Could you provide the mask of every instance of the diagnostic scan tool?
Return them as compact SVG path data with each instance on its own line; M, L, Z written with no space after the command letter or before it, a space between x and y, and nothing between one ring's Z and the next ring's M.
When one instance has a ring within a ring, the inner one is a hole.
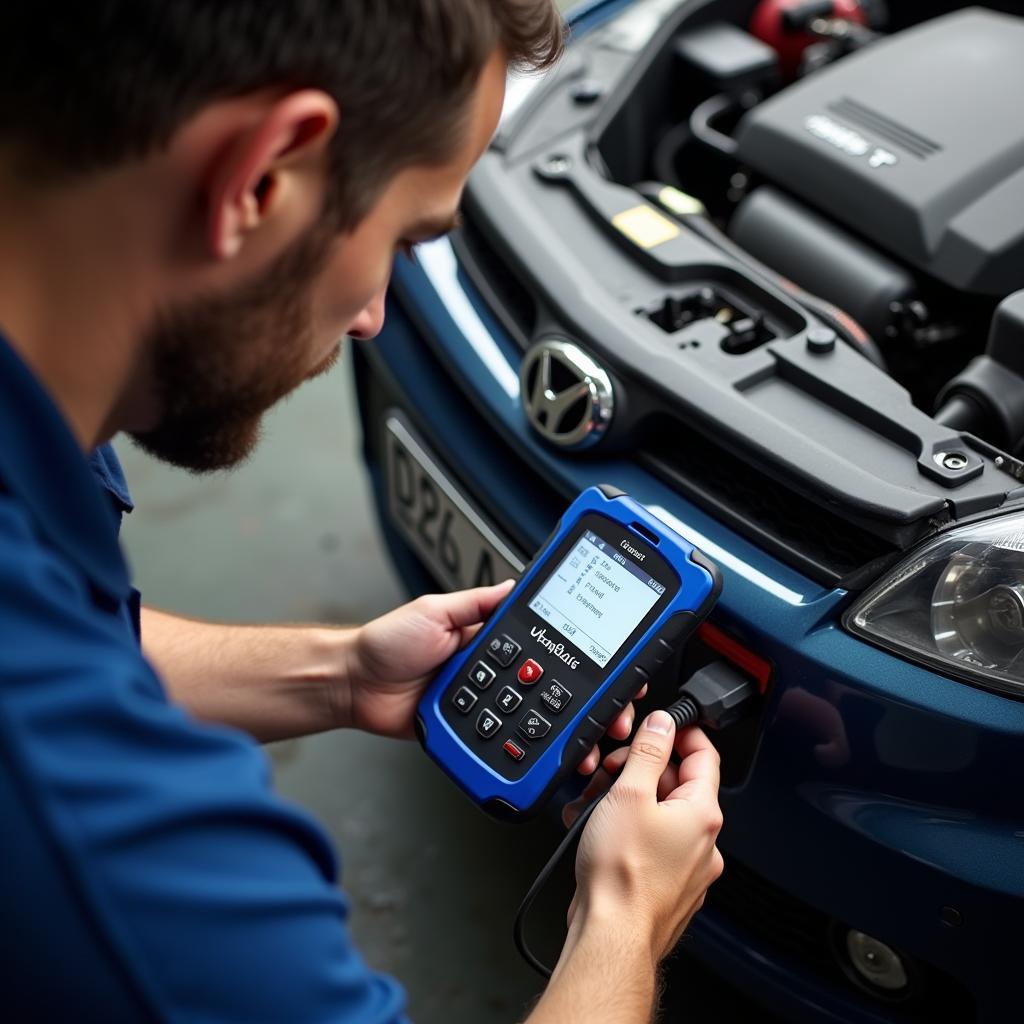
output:
M478 805L498 818L515 819L537 811L566 777L573 773L598 739L653 672L673 654L711 609L721 588L718 569L694 547L620 490L604 486L587 489L577 498L508 596L472 642L444 666L422 698L418 712L418 733L427 752Z

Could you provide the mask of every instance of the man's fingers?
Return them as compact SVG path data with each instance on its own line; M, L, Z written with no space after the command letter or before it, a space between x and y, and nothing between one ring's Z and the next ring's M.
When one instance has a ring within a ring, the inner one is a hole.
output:
M580 764L577 770L580 774L587 775L591 775L597 768L600 762L600 749L595 744Z
M562 812L562 819L566 828L570 827L585 807L591 803L594 798L605 793L611 785L613 778L603 767L592 775L580 796L565 805Z
M461 629L480 623L488 617L508 594L514 585L514 580L510 579L489 587L482 587L436 596L452 629Z
M603 762L602 766L607 773L613 777L617 776L625 763L629 753L629 747L623 746L615 749L606 756Z
M657 710L649 715L641 725L630 747L618 784L650 794L652 800L656 799L658 782L667 764L672 751L675 728L674 722L665 711Z
M717 751L701 729L693 727L686 730L677 739L675 746L682 759L678 769L678 787L670 794L669 799L692 799L717 795L719 784L720 759Z
M658 783L657 792L657 797L659 802L664 800L678 787L678 779L676 766L670 763L663 771Z
M461 627L460 635L459 649L465 648L482 628L482 623L477 623L471 626Z
M682 762L691 754L702 750L714 748L706 733L699 726L689 726L677 732L674 743L675 752Z
M631 734L635 718L635 711L631 702L624 708L608 728L607 735L616 740L626 740Z

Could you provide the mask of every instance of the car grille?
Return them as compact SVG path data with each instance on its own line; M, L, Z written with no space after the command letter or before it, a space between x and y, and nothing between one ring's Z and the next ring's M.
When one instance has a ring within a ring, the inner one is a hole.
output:
M970 993L950 976L919 962L917 983L911 996L900 1002L892 1002L872 995L848 979L832 952L835 933L845 928L824 913L796 899L733 858L727 857L725 872L709 891L708 906L756 939L759 947L769 946L778 955L817 975L821 981L839 990L837 994L847 1001L857 1001L868 1011L884 1014L884 1019L895 1024L968 1024L976 1019L976 1008Z
M823 505L788 488L705 435L699 433L669 414L661 414L644 425L647 441L638 446L638 457L652 472L776 556L822 584L843 585L851 574L877 559L895 555L899 549L827 509Z
M452 243L466 276L509 334L524 350L530 344L538 316L537 302L522 281L514 274L477 225L469 211L464 209L462 215L462 227L452 235Z
M656 475L774 555L824 586L858 586L855 576L863 567L899 553L900 547L873 534L756 469L749 460L740 457L683 423L667 409L658 410L667 401L659 396L643 396L651 409L634 449L638 460ZM462 228L452 238L464 275L512 338L524 349L528 346L539 318L540 302L498 249L498 244L478 226L470 209L464 209Z

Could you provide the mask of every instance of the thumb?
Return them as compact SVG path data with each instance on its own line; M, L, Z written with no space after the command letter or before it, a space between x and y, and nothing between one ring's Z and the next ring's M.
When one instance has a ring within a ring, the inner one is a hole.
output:
M480 623L488 617L508 594L514 585L514 581L510 579L496 585L461 591L443 596L444 610L452 628L462 628Z
M619 782L641 792L648 792L656 800L659 781L672 753L675 728L672 718L664 710L655 710L644 720L631 745L625 765L619 778Z

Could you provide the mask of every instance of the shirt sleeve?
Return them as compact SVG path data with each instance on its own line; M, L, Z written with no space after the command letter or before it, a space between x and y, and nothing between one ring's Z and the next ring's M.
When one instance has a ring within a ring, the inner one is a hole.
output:
M336 886L336 864L327 838L310 818L271 793L267 760L254 742L233 730L198 725L165 699L161 685L120 618L95 607L82 580L33 539L16 514L0 506L0 819L19 828L19 842L0 842L0 897L8 937L5 1006L64 1006L60 1019L121 1019L128 1005L134 1018L196 1022L390 1022L404 1019L402 992L393 981L370 971L353 947L347 927L348 905ZM99 975L121 1010L96 1005Z

